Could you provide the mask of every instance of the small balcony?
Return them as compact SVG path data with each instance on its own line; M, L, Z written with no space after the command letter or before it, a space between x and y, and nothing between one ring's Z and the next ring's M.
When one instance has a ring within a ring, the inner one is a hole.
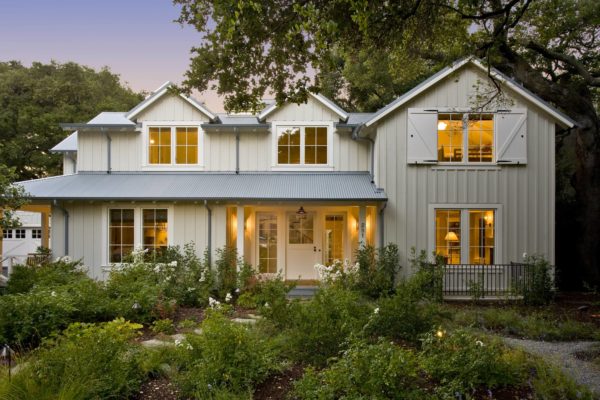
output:
M445 265L443 277L443 295L445 300L468 300L472 299L485 300L518 299L522 298L522 293L531 285L533 277L531 265L519 263L512 263L508 264L499 264L487 265L467 264Z

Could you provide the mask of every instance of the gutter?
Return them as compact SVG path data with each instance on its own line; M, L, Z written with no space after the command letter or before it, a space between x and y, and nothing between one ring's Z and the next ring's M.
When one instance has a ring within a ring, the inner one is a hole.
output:
M53 200L53 206L61 210L64 216L64 254L66 257L69 253L69 213L65 208L60 205L59 204L57 200L55 200L57 199Z
M374 140L370 138L366 137L360 137L360 132L365 125L361 123L353 128L351 135L351 139L357 141L365 141L370 143L370 168L369 172L371 177L371 183L374 183Z
M208 215L208 229L207 254L209 267L212 269L212 215L212 210L208 205L208 204L207 200L204 200L204 207L206 208Z
M385 202L381 208L379 212L379 247L382 248L385 246L384 231L385 233L384 226L384 216L385 210L387 206L387 202Z
M112 139L108 131L105 131L105 132L107 139L107 174L110 174L112 170L112 165L111 160L112 156L111 153L112 143Z

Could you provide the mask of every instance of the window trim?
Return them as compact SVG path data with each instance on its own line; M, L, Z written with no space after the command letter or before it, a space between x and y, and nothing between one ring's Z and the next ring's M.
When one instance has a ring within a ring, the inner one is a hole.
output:
M273 121L271 128L272 143L271 166L271 171L303 171L307 170L316 171L330 171L334 169L333 151L334 131L334 121L299 121ZM300 151L301 163L297 164L278 164L278 132L280 128L285 128L287 127L297 127L301 129L300 144ZM327 164L305 164L305 128L311 127L323 127L327 128Z
M487 166L498 165L496 157L497 150L496 129L496 119L497 111L475 111L472 109L454 109L450 108L446 109L442 108L437 108L437 114L435 131L436 143L436 152L438 151L439 131L437 127L440 114L462 114L463 118L462 143L461 147L463 156L461 161L441 161L438 154L437 164L441 166ZM492 115L493 134L492 143L492 160L483 162L471 161L473 162L468 161L468 124L464 123L465 119L468 120L470 114L487 114Z
M180 170L187 171L196 171L204 169L204 140L205 132L202 130L200 121L142 121L142 169L149 171ZM149 164L149 127L168 127L171 131L171 164ZM176 164L176 127L192 127L198 129L198 164Z
M469 223L469 216L467 211L484 210L494 210L494 237L495 241L494 246L494 264L504 264L504 258L503 237L505 233L503 226L503 204L493 203L488 204L484 203L445 203L443 204L437 203L435 204L429 204L428 211L428 253L431 254L436 250L435 239L435 210L461 210L461 260L469 260Z
M174 214L174 205L162 203L150 204L115 203L106 205L102 210L102 217L104 222L102 225L102 266L110 268L113 265L121 265L126 263L111 263L110 260L110 210L115 209L133 209L134 213L134 249L143 246L143 232L142 209L167 209L167 246L172 246L175 244L174 235L174 225L175 221Z

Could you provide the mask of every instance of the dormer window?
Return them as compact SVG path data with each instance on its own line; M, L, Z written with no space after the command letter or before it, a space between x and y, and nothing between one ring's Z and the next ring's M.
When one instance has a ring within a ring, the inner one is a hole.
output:
M199 130L198 126L147 126L147 165L159 167L176 166L195 166L199 165L200 145Z
M330 144L331 140L330 135L330 128L327 126L277 126L276 158L278 166L327 166L331 164Z

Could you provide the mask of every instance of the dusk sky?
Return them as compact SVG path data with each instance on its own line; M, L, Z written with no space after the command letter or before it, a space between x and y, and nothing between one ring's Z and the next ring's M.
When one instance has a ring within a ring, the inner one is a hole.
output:
M134 90L152 91L168 80L180 83L189 63L191 47L200 43L200 34L190 27L184 27L172 21L179 16L179 9L169 0L0 0L0 61L17 60L28 66L33 61L47 62L54 60L60 62L73 61L97 69L107 66ZM212 92L195 96L205 102L210 109L217 112L222 111L222 102Z

